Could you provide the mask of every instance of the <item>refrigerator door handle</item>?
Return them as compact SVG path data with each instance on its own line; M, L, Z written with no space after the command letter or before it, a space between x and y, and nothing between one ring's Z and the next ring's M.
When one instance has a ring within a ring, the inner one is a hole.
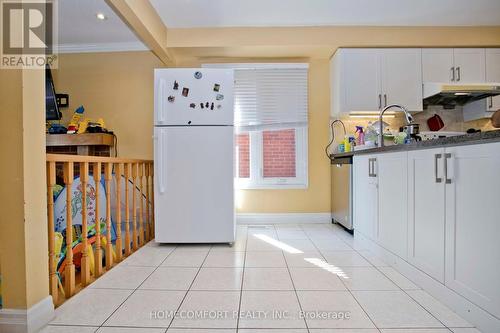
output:
M163 148L163 136L161 131L159 131L158 136L155 136L155 138L158 142L157 144L158 154L158 158L157 163L154 164L158 166L156 172L158 176L159 184L159 191L162 195L165 191L164 181L163 164L163 153L164 155Z

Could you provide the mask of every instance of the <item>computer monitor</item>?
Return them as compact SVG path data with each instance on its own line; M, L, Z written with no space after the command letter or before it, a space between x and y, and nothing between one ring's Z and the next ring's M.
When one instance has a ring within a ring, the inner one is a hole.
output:
M46 65L45 78L45 84L46 106L46 121L53 120L60 120L62 117L62 115L57 104L56 94L50 68L49 65Z

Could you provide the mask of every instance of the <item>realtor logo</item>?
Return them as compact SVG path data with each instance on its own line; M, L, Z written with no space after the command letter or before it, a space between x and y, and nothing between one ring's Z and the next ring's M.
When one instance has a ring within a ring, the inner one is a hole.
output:
M20 1L4 0L1 5L2 30L1 68L43 68L48 64L54 67L55 54L54 49L56 33L54 27L56 27L54 20L55 16L55 3L52 1L41 1L33 0L29 2L25 1Z

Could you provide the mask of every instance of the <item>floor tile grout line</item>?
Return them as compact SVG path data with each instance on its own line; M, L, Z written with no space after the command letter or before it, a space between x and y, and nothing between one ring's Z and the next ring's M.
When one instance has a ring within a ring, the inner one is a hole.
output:
M389 277L381 270L375 265L372 266L385 277L388 279L395 285L400 289L398 290L402 292L406 295L414 302L430 315L432 317L437 320L437 321L443 325L443 327L448 328L448 326L444 323L421 304L410 295L407 291L402 288ZM364 258L369 261L368 259L356 250L360 256L361 255ZM372 251L368 250L372 255L375 255ZM388 267L393 267L391 266L390 266Z
M188 289L185 293L175 312L173 317L169 323L168 328L167 326L166 332L169 330L175 319L176 315L180 310L180 309L192 287L199 273L211 250L213 246L210 246L210 247L206 254L204 259L200 265L197 272L194 277Z
M402 292L415 302L417 304L432 317L437 320L437 321L443 325L443 327L448 328L441 320L434 315L427 309L411 296L407 291L402 288L394 281L381 270L380 269L377 265L373 264L372 264L375 269L390 281L398 288L400 292ZM371 261L358 250L353 248L358 254L371 263ZM366 249L365 252L367 251L371 253L373 255L377 255L368 249ZM359 303L356 297L353 295L357 302ZM386 267L393 267L391 266L383 266ZM354 234L353 237L354 239Z
M242 301L243 293L243 287L245 275L246 262L248 239L248 228L246 228L245 247L245 252L243 262L243 267L241 283L240 294L239 302L238 307L237 318L236 327L236 331L234 332L238 332L239 328L240 320L240 314Z
M146 280L161 266L161 264L175 251L176 245L173 250L168 253L167 255L157 267L136 287L114 311L100 324L98 330L115 314L118 310L139 288L144 282ZM154 239L149 242L151 242L155 241ZM132 255L130 253L129 257ZM121 263L124 261L120 262Z
M369 315L359 302L355 297L351 291L347 286L344 281L337 276L337 277L344 286L351 296L362 310L370 321L371 321L375 328L379 329L378 328L374 321ZM323 255L324 260L327 262L325 257ZM352 249L357 252L354 248ZM351 245L346 244L349 246ZM320 249L318 248L317 248L318 250ZM316 247L316 244L315 245Z
M285 262L286 268L290 278L292 285L294 294L295 294L301 313L304 314L304 310L300 301L299 295L298 295L293 278L291 274L290 269L288 265L288 262L284 253L284 251L282 251L283 258ZM304 316L303 319L307 332L310 332L308 324L306 318L306 316ZM279 235L278 238L279 240Z

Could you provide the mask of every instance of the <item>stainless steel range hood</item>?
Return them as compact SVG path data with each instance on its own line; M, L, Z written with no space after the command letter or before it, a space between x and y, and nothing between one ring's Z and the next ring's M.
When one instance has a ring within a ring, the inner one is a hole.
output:
M425 106L430 105L441 105L447 107L462 106L471 102L494 96L500 95L500 83L482 83L460 84L441 83L431 82L426 82L423 86L423 101Z

